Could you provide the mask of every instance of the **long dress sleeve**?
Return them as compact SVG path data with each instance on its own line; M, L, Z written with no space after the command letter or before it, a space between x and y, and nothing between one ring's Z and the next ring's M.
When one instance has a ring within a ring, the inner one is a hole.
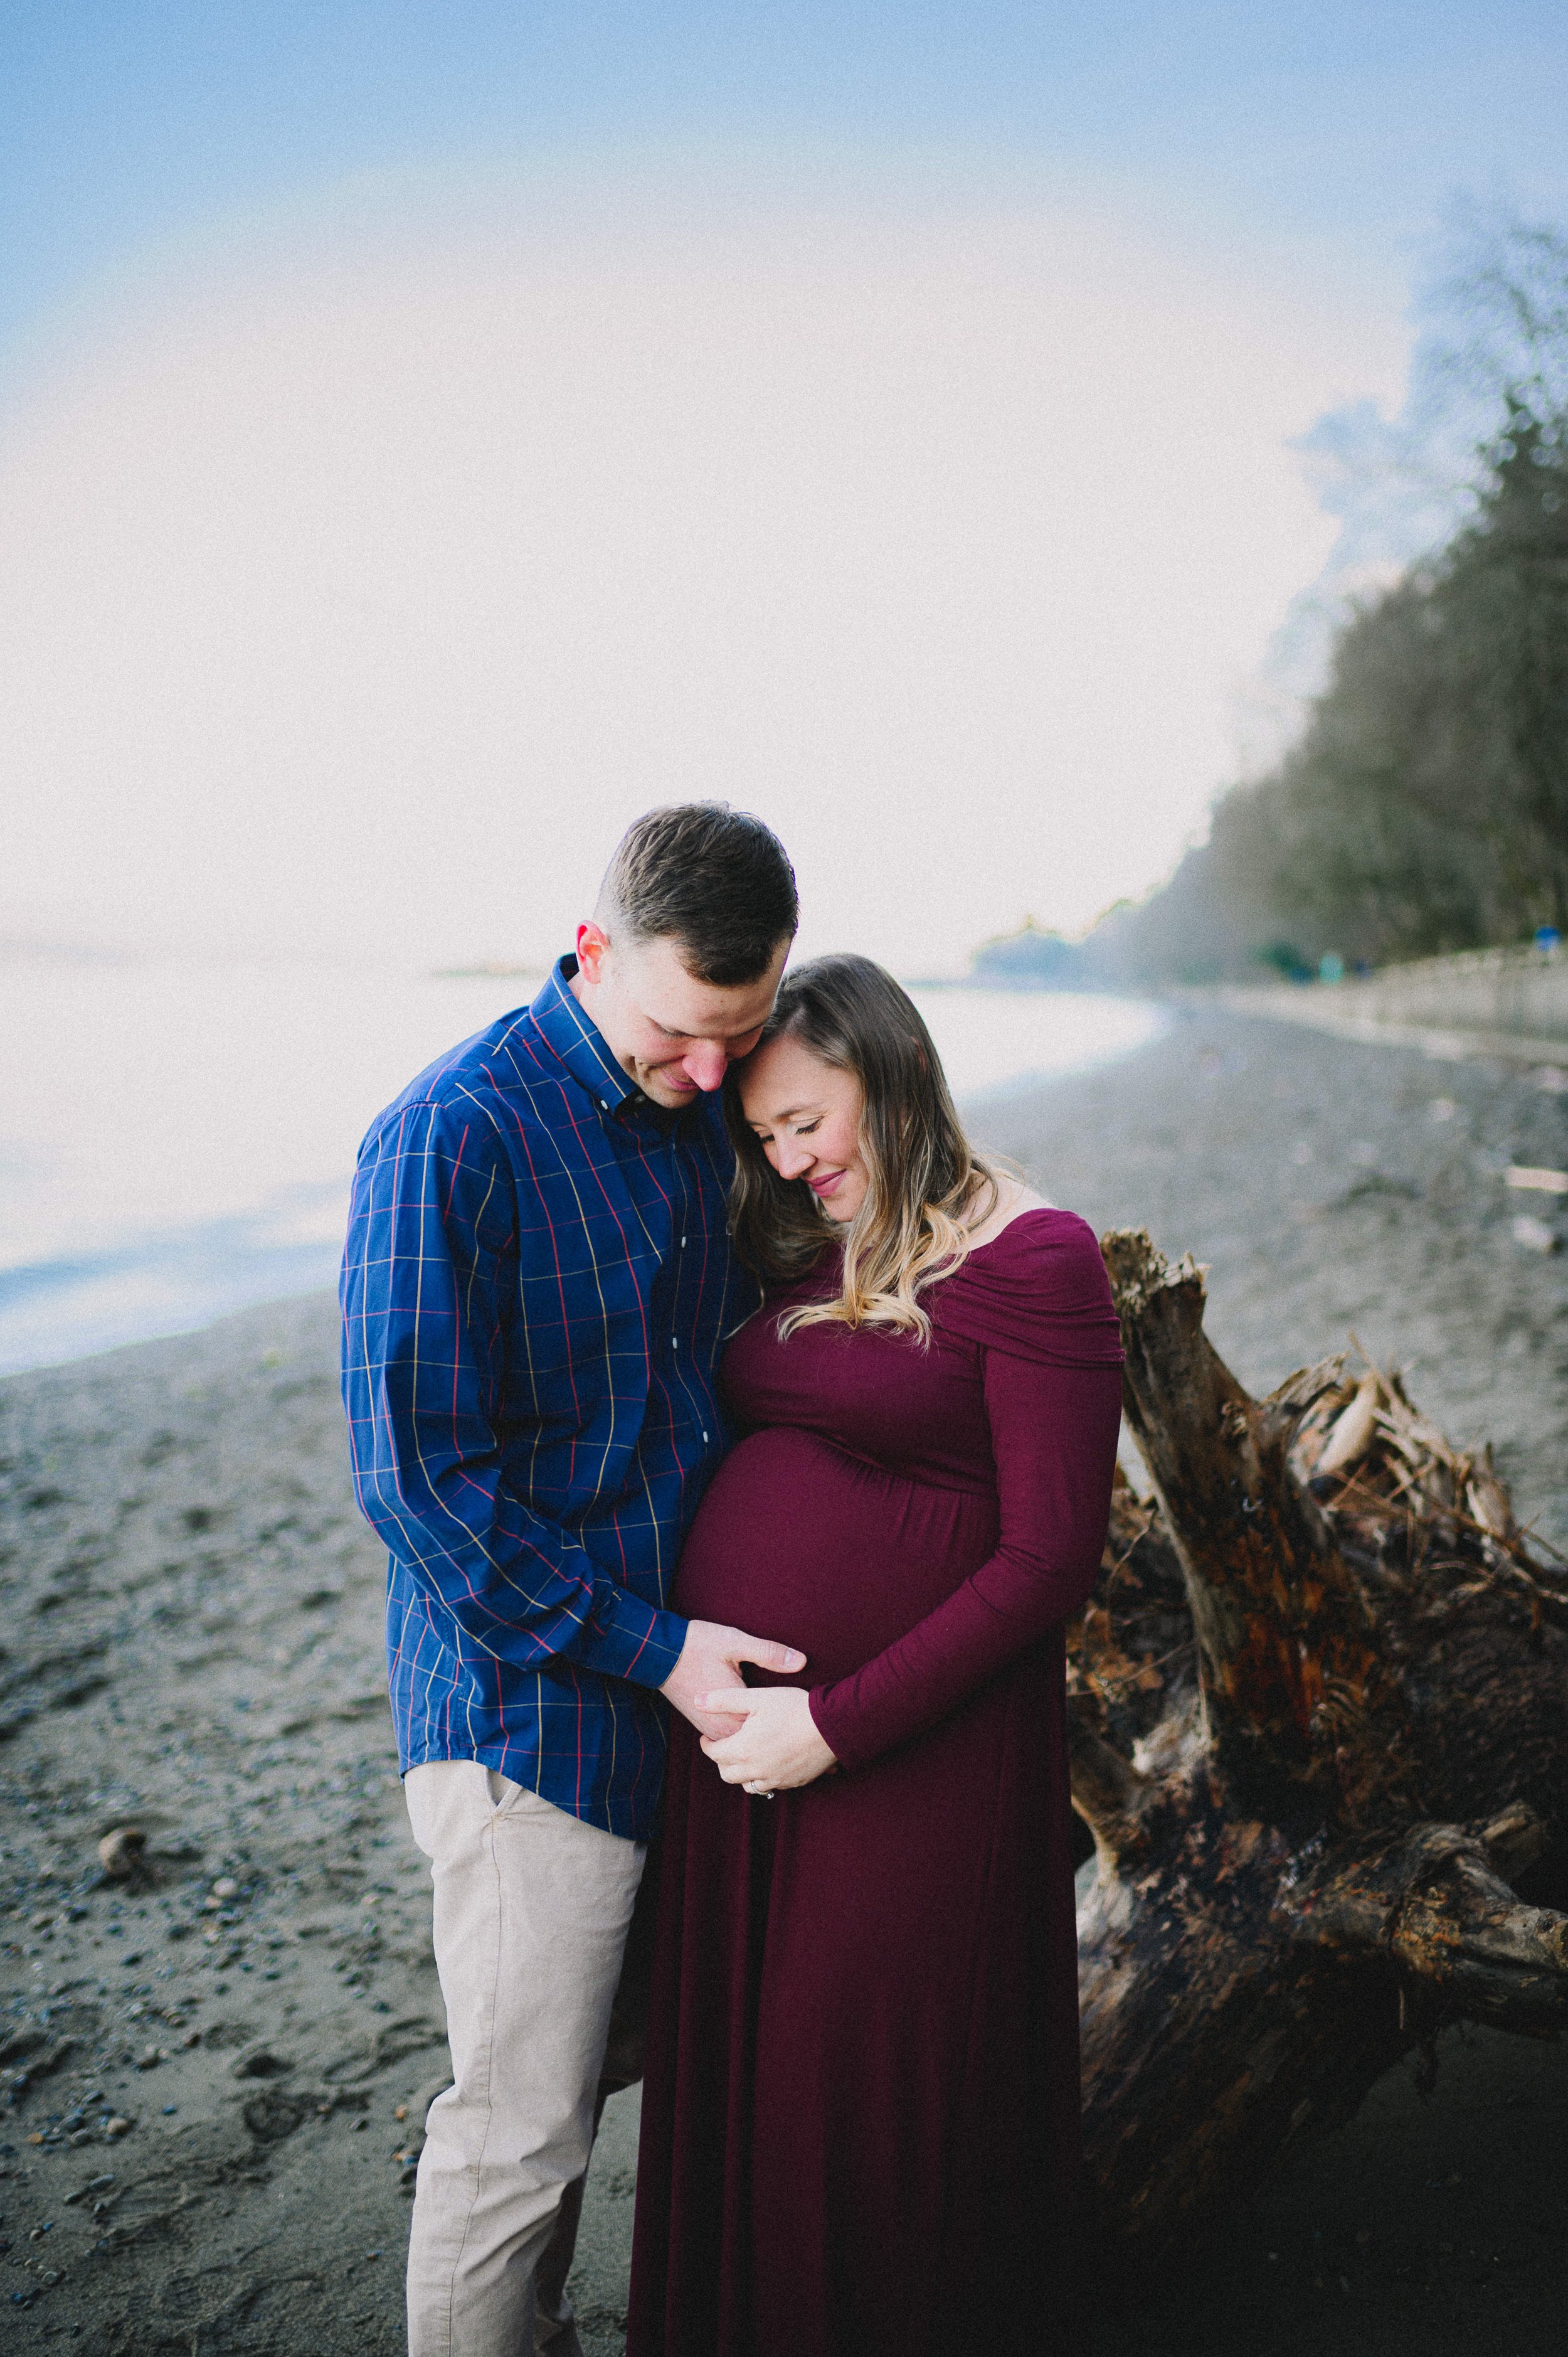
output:
M1069 1212L1043 1208L1025 1214L927 1292L930 1347L904 1333L820 1321L779 1336L779 1297L731 1343L725 1383L746 1433L707 1490L681 1563L680 1608L801 1644L818 1725L847 1770L761 1802L717 1777L686 1721L671 1725L628 2357L935 2357L962 2343L998 2357L1083 2357L1071 2283L1080 2244L1077 1959L1061 1622L1095 1578L1106 1527L1119 1410L1120 1333L1095 1236ZM825 1267L799 1294L826 1296L834 1272Z
M1059 1219L1049 1230L1019 1237L986 1268L983 1284L965 1285L962 1322L983 1345L984 1396L995 1464L1000 1532L995 1551L948 1599L854 1674L811 1691L811 1706L819 1729L843 1768L861 1766L932 1726L1083 1604L1098 1573L1105 1539L1121 1410L1120 1353L1103 1268L1090 1232L1075 1220L1065 1233Z

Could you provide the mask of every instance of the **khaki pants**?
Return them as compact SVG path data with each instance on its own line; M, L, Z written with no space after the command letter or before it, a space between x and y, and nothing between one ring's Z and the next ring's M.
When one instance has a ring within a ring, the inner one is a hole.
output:
M537 2291L539 2347L575 2348L564 2287L581 2188L605 2092L599 2085L625 1950L644 1863L644 1847L580 1821L473 1760L428 1762L409 1771L404 1789L414 1839L433 1862L435 1953L446 2010L455 2084L431 2104L417 2179L408 2267L410 2357L534 2357Z

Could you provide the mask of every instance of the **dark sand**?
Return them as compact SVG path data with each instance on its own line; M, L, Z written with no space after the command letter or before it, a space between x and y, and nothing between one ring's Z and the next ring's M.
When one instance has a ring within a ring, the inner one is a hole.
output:
M0 1751L7 1939L0 1975L0 2298L18 2352L58 2342L110 2357L345 2357L401 2348L401 2256L408 2218L405 2152L445 2069L439 1996L428 1953L424 1867L406 1836L381 1680L381 1555L353 1512L337 1407L332 1306L316 1298L245 1315L201 1335L0 1383ZM1116 1067L985 1107L974 1127L1099 1226L1135 1222L1210 1265L1211 1334L1255 1390L1357 1333L1373 1354L1405 1366L1416 1399L1466 1445L1492 1438L1522 1511L1568 1543L1568 1261L1515 1243L1518 1213L1568 1226L1562 1205L1504 1189L1509 1162L1568 1167L1568 1098L1503 1065L1456 1064L1206 1013ZM1390 2075L1348 2129L1292 2153L1210 2257L1104 2322L1103 2357L1176 2352L1536 2351L1562 2345L1568 2196L1568 2054L1561 2048L1454 2032L1428 2099L1408 2068ZM575 2289L590 2357L617 2351L628 2241L636 2094L614 2104L596 2162ZM147 1831L149 1867L134 1887L101 1880L97 1837L124 1823Z

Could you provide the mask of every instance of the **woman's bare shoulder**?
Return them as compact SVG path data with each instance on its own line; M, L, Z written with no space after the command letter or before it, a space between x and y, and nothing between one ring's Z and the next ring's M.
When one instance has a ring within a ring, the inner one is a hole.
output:
M1030 1211L1053 1208L1046 1198L1029 1186L1005 1173L997 1173L997 1199L985 1217L970 1230L970 1248L972 1252L995 1240L1016 1219Z

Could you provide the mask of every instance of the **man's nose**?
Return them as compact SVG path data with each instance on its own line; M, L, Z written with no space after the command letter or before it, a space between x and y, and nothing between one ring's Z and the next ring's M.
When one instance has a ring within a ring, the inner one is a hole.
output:
M698 1041L688 1050L682 1060L685 1071L697 1087L705 1092L716 1090L723 1082L729 1061L725 1047L719 1042Z

